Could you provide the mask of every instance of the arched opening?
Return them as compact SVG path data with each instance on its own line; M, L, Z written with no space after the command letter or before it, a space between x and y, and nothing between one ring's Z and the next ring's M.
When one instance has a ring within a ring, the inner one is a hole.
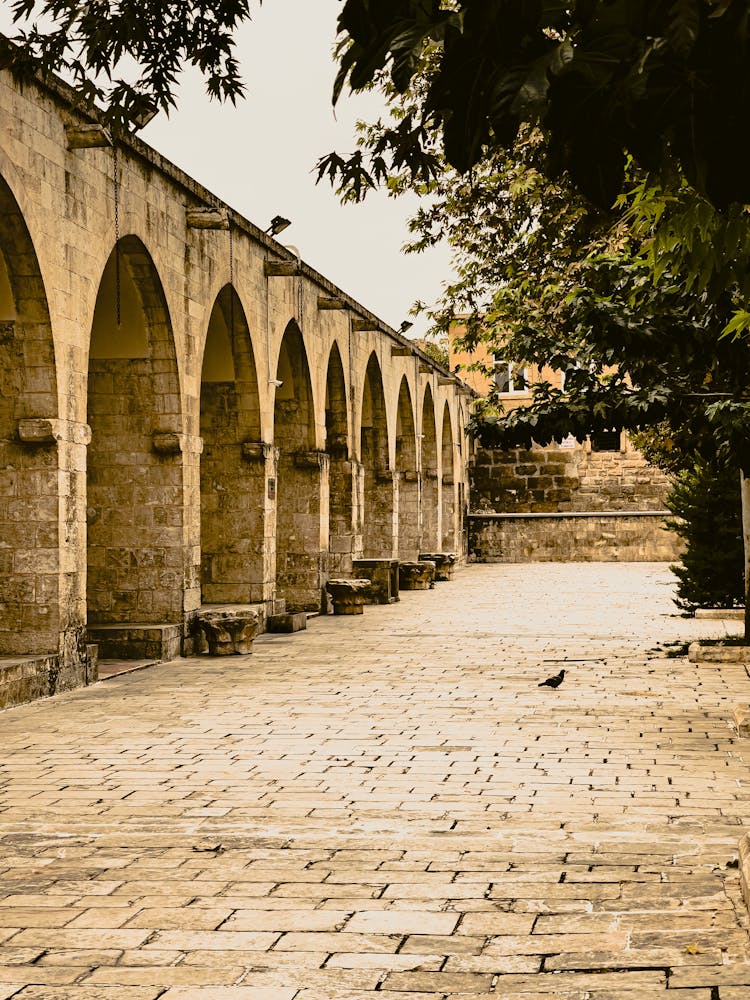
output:
M447 401L444 408L442 427L442 440L441 519L441 546L443 551L457 551L456 494L456 480L454 466L454 451L453 436L449 409Z
M422 490L421 497L422 527L421 550L427 552L434 552L440 549L439 524L440 501L438 483L438 459L436 425L433 398L431 388L427 384L424 397L422 414L421 461L421 476Z
M203 359L200 404L200 431L203 442L200 473L201 502L201 599L203 604L237 604L258 603L264 600L265 468L260 441L260 411L256 368L247 321L236 291L227 284L218 295L210 316Z
M15 656L58 652L61 631L69 624L61 619L59 604L59 506L58 471L60 464L54 421L58 416L57 391L53 340L47 300L36 253L18 203L4 179L0 178L0 496L0 655Z
M415 424L411 396L406 378L403 377L400 385L397 412L396 435L396 470L398 474L398 556L401 561L417 560L419 554L420 542L420 487L417 460Z
M281 384L276 387L274 411L274 443L279 451L276 514L276 577L277 595L285 600L287 611L320 610L327 550L327 538L323 539L324 529L323 512L328 506L327 460L324 454L315 451L314 412L310 373L302 335L295 322L291 321L286 328L280 349L276 377Z
M389 559L394 557L394 489L392 472L389 468L388 433L385 400L381 371L376 355L372 353L369 358L364 380L360 436L360 456L363 469L362 544L364 559Z
M88 420L93 435L88 453L88 617L89 625L179 623L182 619L186 564L183 534L183 480L180 390L172 328L161 283L149 253L138 238L127 235L113 250L104 269L97 296L90 342L88 385Z
M329 573L334 577L350 575L352 568L354 533L355 487L349 453L349 443L346 386L342 361L338 346L334 343L331 349L327 373L325 409L326 435L326 450L329 460Z

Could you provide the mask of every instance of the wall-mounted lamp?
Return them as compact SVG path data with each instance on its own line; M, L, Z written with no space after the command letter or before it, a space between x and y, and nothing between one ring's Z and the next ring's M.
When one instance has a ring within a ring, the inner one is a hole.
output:
M398 331L400 334L404 334L413 327L413 323L405 319L400 325Z
M283 385L283 381L282 380L274 379L269 379L268 384L273 386L277 388L281 387Z
M290 220L279 215L275 215L272 219L270 224L266 231L270 236L275 237L291 225L291 220Z

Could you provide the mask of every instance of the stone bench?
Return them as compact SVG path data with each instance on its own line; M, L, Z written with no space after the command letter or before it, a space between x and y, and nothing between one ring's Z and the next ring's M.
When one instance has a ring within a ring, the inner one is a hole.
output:
M436 567L433 561L422 560L415 562L399 562L399 588L407 591L431 589L434 585L436 574Z
M356 578L352 579L331 579L327 581L325 586L332 603L334 615L354 615L363 613L363 606L367 598L367 593L370 586L370 580L366 579Z
M435 579L440 582L452 580L454 576L454 568L457 561L457 555L453 552L436 552L434 553L420 553L419 558L420 561L430 561L435 563L436 571Z
M216 656L238 654L248 654L252 652L252 643L259 629L259 615L253 611L231 611L213 610L201 612L197 617L197 623L204 631L209 649L209 655Z

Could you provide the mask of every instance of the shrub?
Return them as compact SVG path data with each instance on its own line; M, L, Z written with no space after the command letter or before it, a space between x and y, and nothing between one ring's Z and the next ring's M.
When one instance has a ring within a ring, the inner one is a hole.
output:
M675 602L680 608L692 612L698 607L730 608L744 605L744 563L739 473L713 467L704 461L674 475L672 488L666 499L667 508L679 519L666 522L685 542L686 547L680 563L670 567L679 580Z

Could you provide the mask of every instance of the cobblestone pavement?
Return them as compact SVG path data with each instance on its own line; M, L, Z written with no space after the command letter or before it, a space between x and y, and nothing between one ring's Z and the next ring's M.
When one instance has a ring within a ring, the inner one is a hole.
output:
M750 823L746 742L738 741L729 723L733 703L750 700L750 681L743 667L695 665L653 649L666 643L723 632L723 625L675 618L667 567L651 565L472 566L431 592L409 593L394 607L368 607L363 617L320 618L297 635L260 637L250 657L180 661L121 676L88 689L1 713L3 790L0 802L0 996L65 1000L333 1000L481 998L633 1000L666 995L674 1000L749 1000L750 948L734 860L744 823ZM557 692L536 683L564 665L568 674Z

